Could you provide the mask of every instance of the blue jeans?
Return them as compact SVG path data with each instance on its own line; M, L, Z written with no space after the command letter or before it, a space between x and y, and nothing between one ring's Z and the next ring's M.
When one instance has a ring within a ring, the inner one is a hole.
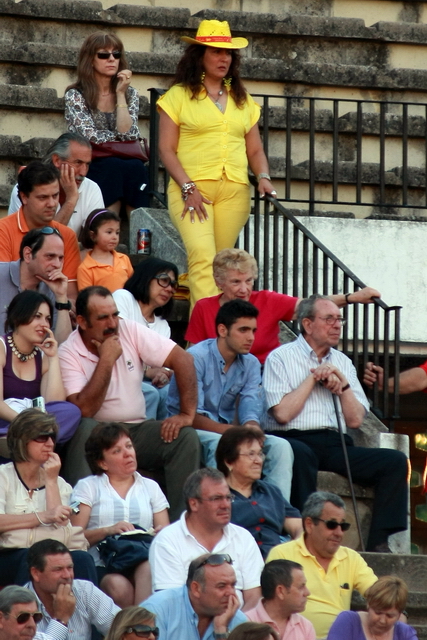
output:
M161 388L154 387L149 381L142 381L142 391L144 396L146 407L146 420L164 420L167 416L166 400L168 396L169 384L168 384Z
M294 457L292 449L287 441L279 437L267 435L263 447L266 457L263 468L263 478L280 489L285 499L289 501L291 488L293 461ZM221 435L214 432L200 430L196 430L202 447L202 462L207 466L216 468L215 452Z

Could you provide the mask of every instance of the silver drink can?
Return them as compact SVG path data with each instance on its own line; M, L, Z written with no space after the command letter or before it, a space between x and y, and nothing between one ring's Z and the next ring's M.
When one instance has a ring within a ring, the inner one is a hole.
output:
M151 255L151 231L148 229L138 229L137 236L137 254Z

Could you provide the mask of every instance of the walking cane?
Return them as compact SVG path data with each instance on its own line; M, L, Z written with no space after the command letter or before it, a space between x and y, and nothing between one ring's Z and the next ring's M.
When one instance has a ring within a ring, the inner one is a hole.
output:
M347 475L353 506L362 552L365 551L362 534L361 526L353 483L347 450L343 432L337 394L332 393L333 402L341 441L344 457Z

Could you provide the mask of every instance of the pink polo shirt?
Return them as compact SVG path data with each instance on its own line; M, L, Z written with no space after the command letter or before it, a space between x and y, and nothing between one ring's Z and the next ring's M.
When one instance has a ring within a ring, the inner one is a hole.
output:
M276 623L271 618L266 611L264 607L261 599L255 608L244 612L250 621L255 622L268 624L279 633L280 640L316 640L316 636L313 624L299 614L295 613L291 615L287 624L284 634L280 637L279 629Z
M137 423L146 419L145 401L141 388L143 373L146 365L153 366L162 366L166 358L176 345L173 341L160 335L140 324L133 321L120 318L119 335L123 352L114 365L110 382L104 402L99 411L92 417L97 421L115 421L131 423ZM86 385L92 377L99 360L97 356L93 355L85 346L80 335L79 330L75 330L59 348L59 357L62 375L67 397L80 392Z

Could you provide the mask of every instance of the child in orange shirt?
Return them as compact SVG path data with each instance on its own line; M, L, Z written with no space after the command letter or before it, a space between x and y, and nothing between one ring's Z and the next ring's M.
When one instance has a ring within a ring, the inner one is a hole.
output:
M77 269L77 284L79 291L87 286L98 285L108 288L111 292L123 288L124 284L133 273L133 269L128 256L124 254L116 252L114 247L118 246L120 230L120 217L114 212L107 209L95 209L88 216L79 238L84 248L89 249L83 261Z

